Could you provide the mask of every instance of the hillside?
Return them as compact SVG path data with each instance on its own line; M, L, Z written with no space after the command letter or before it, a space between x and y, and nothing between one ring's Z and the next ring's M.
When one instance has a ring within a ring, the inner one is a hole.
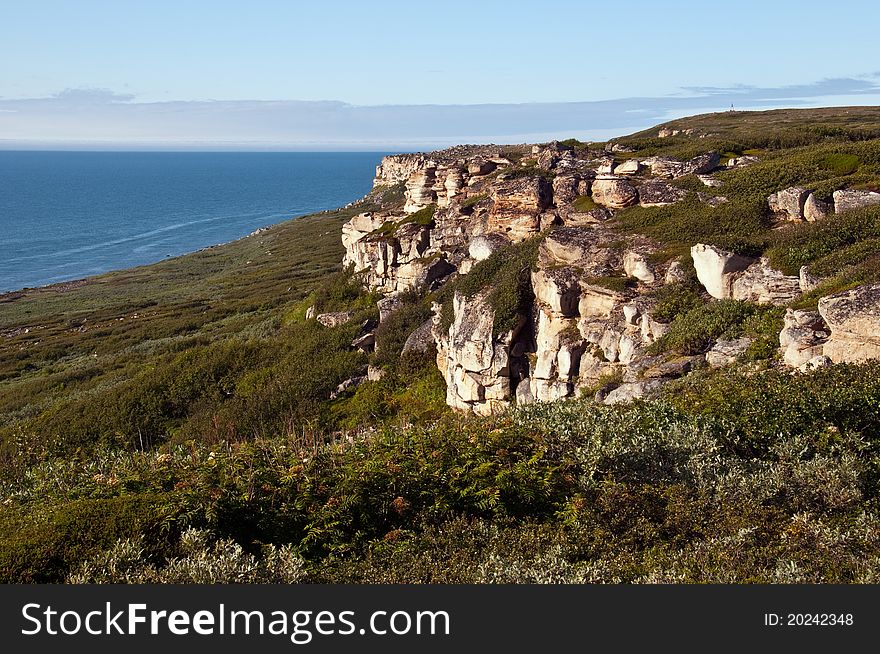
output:
M727 113L684 118L606 143L565 142L522 146L460 146L439 152L385 157L370 195L350 207L277 225L234 243L149 266L72 283L0 296L0 577L12 581L349 581L876 582L880 334L880 108L854 108Z

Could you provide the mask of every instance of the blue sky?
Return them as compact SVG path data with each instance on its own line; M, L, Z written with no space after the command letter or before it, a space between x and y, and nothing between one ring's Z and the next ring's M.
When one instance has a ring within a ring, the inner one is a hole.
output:
M569 135L598 138L633 131L672 116L725 109L732 101L738 108L879 103L880 63L877 28L880 11L876 2L842 1L612 2L534 1L350 2L94 1L0 1L0 147L67 145L74 147L213 147L252 148L369 147L440 145L458 140L507 142Z

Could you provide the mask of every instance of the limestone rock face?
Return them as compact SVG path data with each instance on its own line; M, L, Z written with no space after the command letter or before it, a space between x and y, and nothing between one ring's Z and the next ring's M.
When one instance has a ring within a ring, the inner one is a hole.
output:
M639 204L644 207L663 206L670 205L683 199L688 194L685 190L676 187L662 180L648 180L641 185L638 190L639 196Z
M823 347L828 337L828 327L818 312L814 311L787 309L784 321L784 327L780 333L779 340L783 355L783 361L789 366L796 368L801 368L814 358L823 354Z
M408 178L405 185L405 193L406 203L403 210L407 213L412 213L420 210L437 201L437 194L434 188L436 181L436 174L437 170L436 166L431 165L428 165L415 171Z
M489 415L499 412L509 405L512 390L511 377L512 367L511 346L515 333L511 332L498 335L494 334L495 313L486 300L486 293L469 298L457 292L453 301L454 319L447 332L442 332L440 314L435 315L433 323L433 334L437 347L437 364L447 383L447 403L454 408L482 415Z
M830 336L824 345L822 353L835 363L846 362L862 362L872 359L880 358L880 283L860 287L820 299L818 307L820 314L830 329Z
M400 155L392 155L383 157L382 161L376 169L376 175L374 181L374 187L384 185L398 183L406 180L417 170L421 169L425 164L425 159L423 155L417 154L402 154Z
M837 190L833 194L834 209L836 213L840 213L880 203L880 193L856 190Z
M628 182L620 178L608 176L604 177L599 176L593 183L591 188L592 196L595 202L604 206L618 209L627 207L637 203L639 198L638 191Z
M698 244L691 248L691 253L698 278L709 294L717 299L724 299L732 297L732 285L738 273L744 270L753 262L749 259L710 245Z
M807 189L799 187L791 187L772 194L768 197L768 204L771 210L776 214L787 220L796 221L803 220L805 204L807 199L811 194Z
M514 242L518 242L538 232L541 227L541 214L549 207L552 200L552 189L548 181L543 176L535 176L501 182L494 184L490 192L492 207L488 220L489 231L498 232L506 235Z
M767 259L763 258L751 265L735 278L731 287L731 295L733 299L762 304L784 305L801 294L800 278L796 276L787 276L771 267Z

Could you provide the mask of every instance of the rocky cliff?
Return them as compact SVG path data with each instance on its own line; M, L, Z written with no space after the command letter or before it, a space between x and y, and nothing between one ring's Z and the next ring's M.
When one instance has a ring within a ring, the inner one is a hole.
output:
M439 152L385 157L377 170L375 186L403 185L405 201L400 210L356 215L343 227L344 264L351 267L366 287L391 298L405 292L435 293L438 300L430 333L436 346L437 364L447 384L447 403L455 409L492 415L512 403L549 402L586 391L607 404L647 396L662 385L695 369L733 364L750 346L750 338L711 338L700 351L674 354L652 346L670 330L669 320L655 315L662 288L698 282L707 302L732 300L758 305L785 307L819 283L805 268L796 276L774 269L768 258L740 255L711 243L691 243L689 256L669 252L651 238L617 226L616 214L631 207L668 207L693 196L710 211L726 202L718 172L756 164L757 156L732 157L723 162L716 151L685 159L660 156L627 158L626 147L574 148L555 143L526 147L463 146ZM862 361L880 356L880 285L867 285L819 299L818 311L787 309L779 339L779 364L801 369L838 362ZM529 305L502 320L490 294L496 280L489 278L480 290L460 291L460 280L492 258L525 242L538 243L527 271ZM839 189L827 203L803 187L778 189L767 198L767 208L779 225L821 221L829 215L876 203L880 194ZM715 193L689 192L681 178L695 179Z

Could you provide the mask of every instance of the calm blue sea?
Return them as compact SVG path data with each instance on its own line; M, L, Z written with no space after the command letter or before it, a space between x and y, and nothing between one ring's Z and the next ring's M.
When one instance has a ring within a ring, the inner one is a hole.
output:
M381 153L250 153L18 152L0 151L0 292L31 286L38 286L152 262L243 237L258 228L293 217L342 206L368 193Z

